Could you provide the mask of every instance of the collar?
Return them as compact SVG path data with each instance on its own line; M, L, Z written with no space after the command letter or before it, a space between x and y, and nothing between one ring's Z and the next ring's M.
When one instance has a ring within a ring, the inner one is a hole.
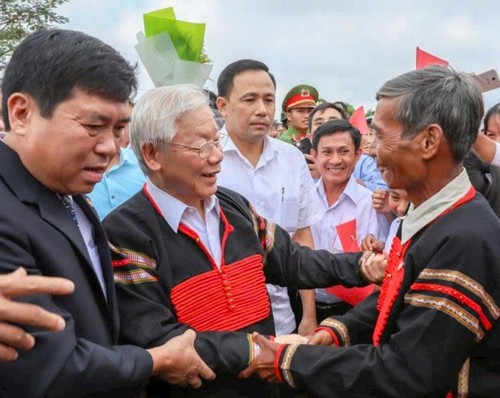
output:
M161 212L161 214L165 220L174 231L178 232L180 224L186 210L194 207L184 204L183 202L169 194L159 188L148 179L146 180L146 188L149 194ZM213 194L209 199L204 201L205 214L207 214L215 208L217 214L220 214L220 207L218 198Z
M408 212L402 224L401 241L404 244L420 231L424 227L434 220L442 213L448 209L460 199L465 196L471 187L471 183L464 168L461 173L438 192L416 208L411 203Z
M351 175L346 186L341 194L338 200L331 207L335 206L338 203L345 197L349 198L354 204L358 203L360 195L359 194L358 185L359 185L353 175ZM324 185L322 177L316 182L316 188L318 193L324 202L327 208L329 208L326 198L326 194Z
M263 150L259 159L257 166L258 167L266 163L274 158L279 152L276 146L276 140L270 138L267 134L264 138ZM231 136L228 132L225 124L220 132L228 135L228 141L223 149L223 153L232 152L236 153L241 159L247 160L241 153L239 149L234 142Z

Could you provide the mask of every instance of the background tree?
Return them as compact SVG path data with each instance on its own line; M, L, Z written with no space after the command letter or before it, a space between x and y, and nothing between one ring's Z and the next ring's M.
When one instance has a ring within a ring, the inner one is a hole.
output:
M3 76L3 71L12 53L25 36L34 31L67 23L69 18L56 14L55 9L69 0L0 0L0 76Z

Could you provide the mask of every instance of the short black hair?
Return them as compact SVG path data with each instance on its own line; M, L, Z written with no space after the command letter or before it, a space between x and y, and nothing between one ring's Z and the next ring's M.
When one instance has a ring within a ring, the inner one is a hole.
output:
M335 119L322 124L315 132L313 138L312 142L314 150L317 151L319 142L322 137L331 135L340 132L347 132L350 134L354 144L355 150L360 149L361 135L358 129L351 124L348 120L340 119Z
M484 117L484 123L483 121L484 126L484 130L487 131L489 127L489 123L491 118L494 116L500 116L500 103L498 103L489 108Z
M230 64L226 66L219 76L217 83L218 96L228 98L233 88L234 84L234 80L235 76L243 72L250 70L257 71L261 70L267 72L271 79L275 89L276 87L276 82L274 76L270 73L267 65L262 62L256 60L248 59L241 59Z
M137 84L135 69L116 50L96 38L77 31L57 29L49 29L35 32L26 37L14 52L5 70L2 87L3 98L2 103L2 111L7 131L10 131L7 103L8 98L14 93L21 92L30 95L36 102L43 117L50 118L56 106L71 97L74 89L80 89L84 92L123 102L127 101L136 92Z
M348 116L346 111L343 106L340 105L340 101L338 101L333 103L329 102L325 102L321 103L314 108L311 112L308 117L308 130L311 131L312 124L312 120L314 115L319 112L323 113L325 110L330 108L336 110L340 113L342 119L348 119Z

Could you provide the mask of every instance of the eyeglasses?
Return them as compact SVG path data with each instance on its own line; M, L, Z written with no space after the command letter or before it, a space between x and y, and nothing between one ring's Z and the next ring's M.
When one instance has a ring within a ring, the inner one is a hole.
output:
M210 156L212 152L214 147L222 150L226 144L228 140L228 134L219 133L219 137L216 139L205 143L198 147L188 145L179 143L170 142L167 144L183 147L198 152L198 156L202 159L206 159Z

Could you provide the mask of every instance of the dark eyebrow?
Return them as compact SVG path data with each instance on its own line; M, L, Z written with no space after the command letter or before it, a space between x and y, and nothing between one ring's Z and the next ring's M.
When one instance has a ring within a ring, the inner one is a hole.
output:
M106 115L96 112L93 113L85 117L86 118L93 120L98 120L105 123L110 123L112 120L112 118ZM127 117L119 120L118 123L130 123L131 119L130 116Z

